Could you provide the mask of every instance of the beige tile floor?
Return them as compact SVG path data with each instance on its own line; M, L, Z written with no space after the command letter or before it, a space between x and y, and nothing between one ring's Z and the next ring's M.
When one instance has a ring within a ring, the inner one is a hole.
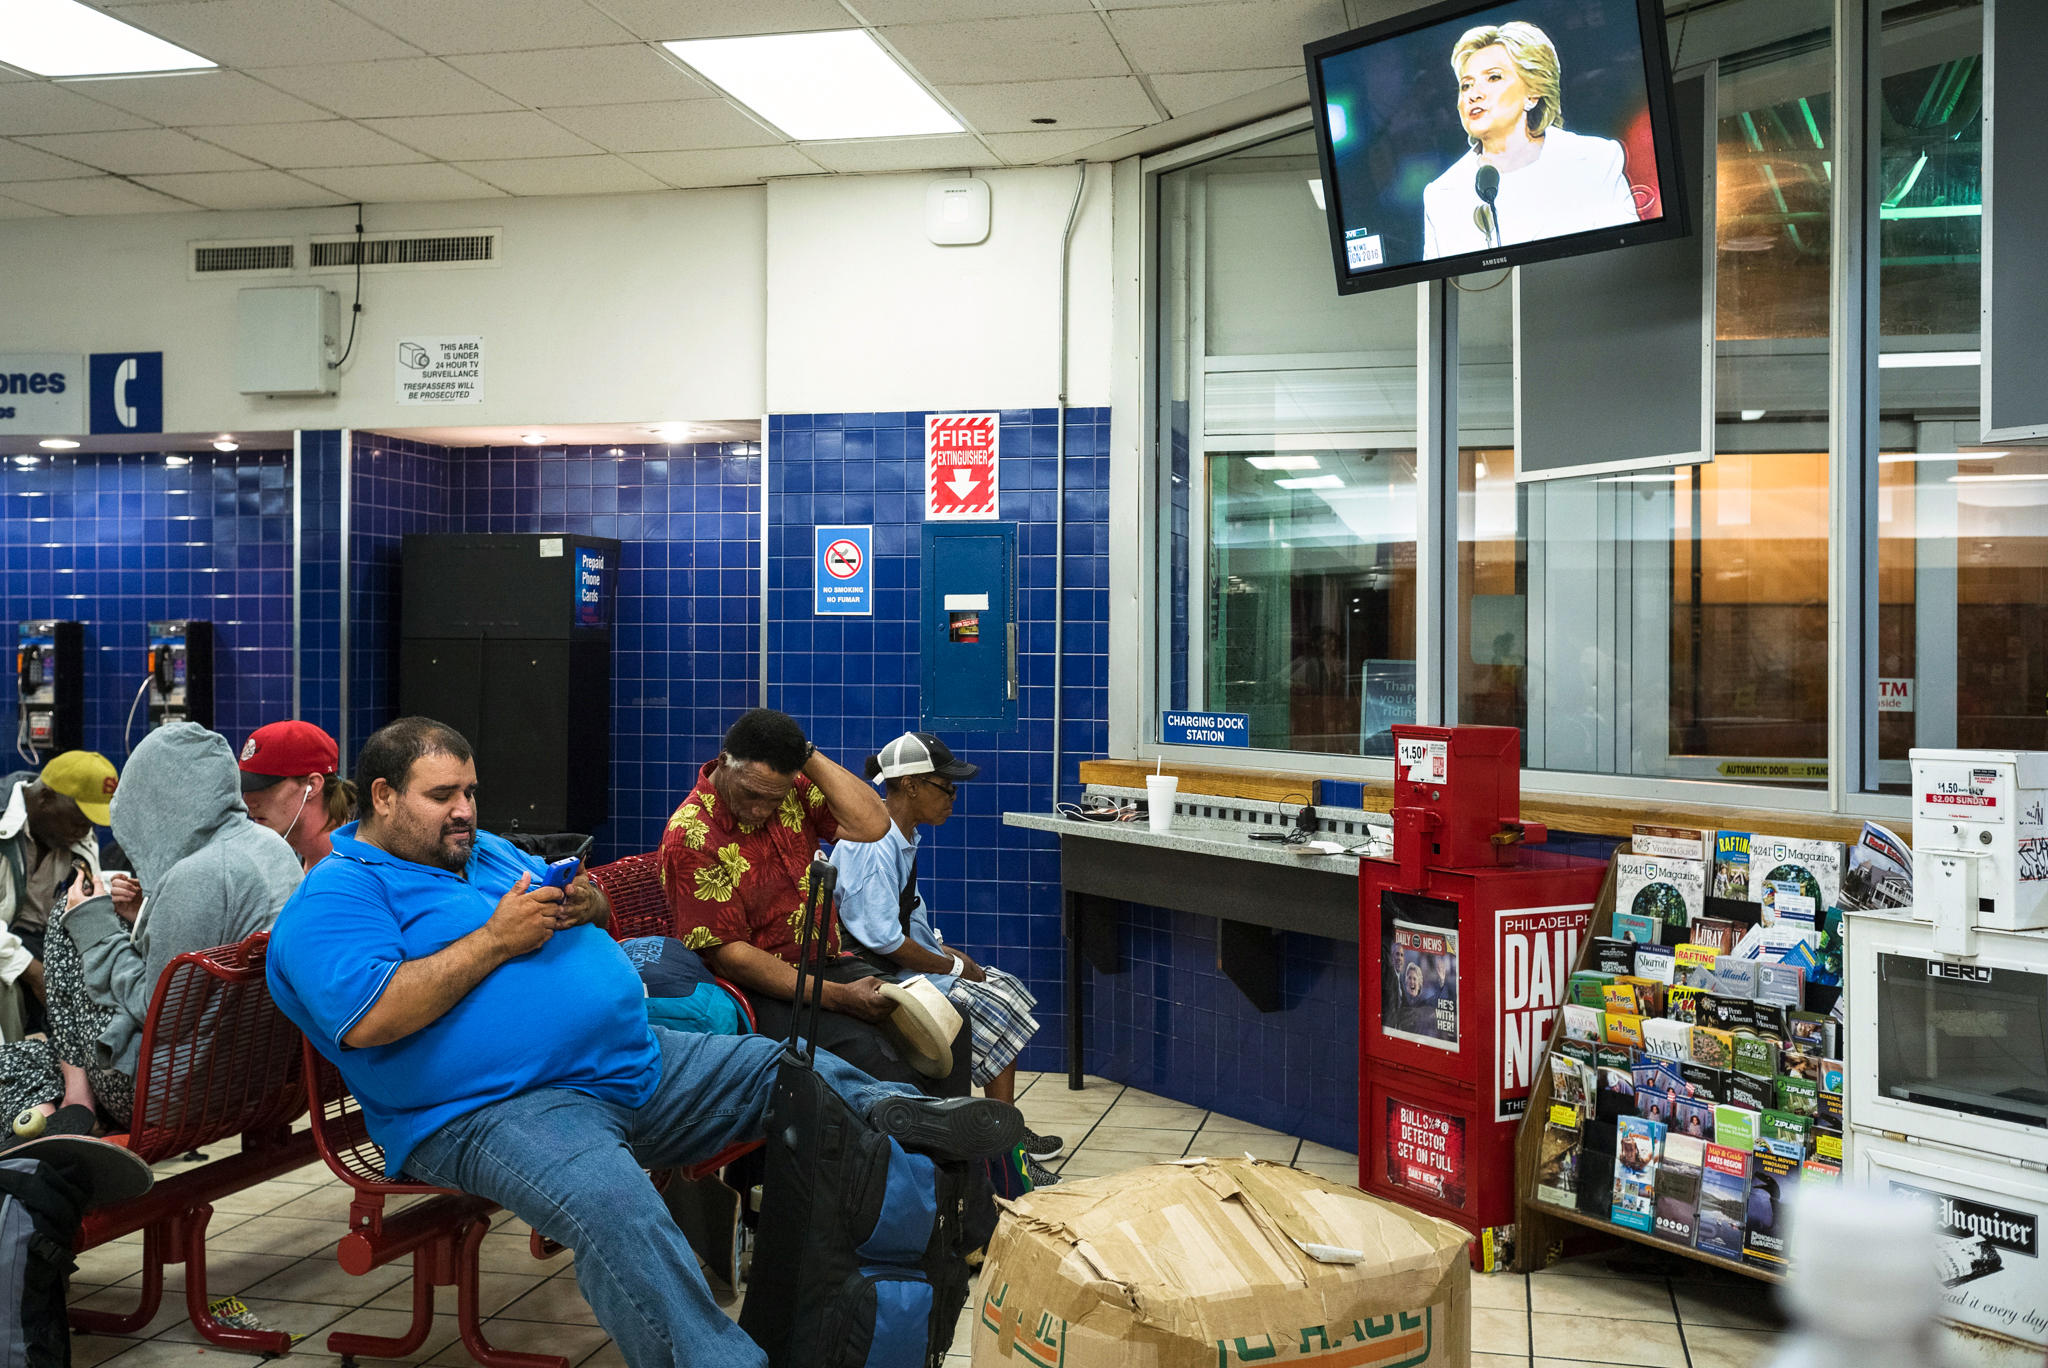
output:
M1566 1368L1578 1364L1643 1365L1647 1368L1744 1368L1769 1361L1782 1325L1761 1284L1631 1246L1531 1275L1474 1276L1474 1368ZM408 1263L352 1278L335 1263L335 1245L346 1230L347 1190L317 1164L221 1201L209 1227L209 1284L213 1295L237 1294L269 1326L307 1335L288 1360L332 1364L325 1337L337 1328L393 1336L409 1321ZM1108 1176L1145 1163L1202 1154L1251 1154L1296 1165L1339 1182L1356 1181L1355 1156L1091 1076L1082 1092L1069 1091L1063 1075L1020 1076L1019 1102L1034 1130L1066 1138L1070 1155L1052 1166L1067 1178ZM489 1336L499 1347L560 1354L577 1368L615 1368L623 1363L575 1287L572 1254L537 1263L528 1252L526 1226L506 1214L485 1242L482 1282ZM175 1363L218 1368L261 1362L205 1344L184 1317L182 1268L167 1269L165 1307L135 1338L74 1334L74 1368L146 1368ZM132 1309L140 1276L139 1235L81 1255L71 1294L75 1302L118 1310ZM441 1289L435 1329L409 1364L471 1365L456 1336L453 1289ZM967 1356L955 1353L948 1368L966 1368ZM964 1311L958 1348L968 1343Z

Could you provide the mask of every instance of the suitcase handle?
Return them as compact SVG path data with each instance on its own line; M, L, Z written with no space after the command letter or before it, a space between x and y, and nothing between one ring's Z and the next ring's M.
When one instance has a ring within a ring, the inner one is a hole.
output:
M835 865L815 857L808 869L809 888L798 934L797 980L792 1002L790 1035L785 1048L785 1057L806 1067L812 1063L818 1026L821 1020L824 979L823 935L819 923L819 908L831 908L838 875ZM806 1033L802 1028L806 1006L809 1008L810 1030ZM807 980L811 999L806 1003Z

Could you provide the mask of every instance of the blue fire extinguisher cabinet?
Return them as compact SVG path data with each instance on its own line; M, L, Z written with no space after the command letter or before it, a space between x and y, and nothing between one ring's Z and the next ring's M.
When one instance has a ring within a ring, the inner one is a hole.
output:
M924 730L1007 731L1016 729L1019 657L1016 580L1016 524L1006 522L925 523L922 543L921 726Z

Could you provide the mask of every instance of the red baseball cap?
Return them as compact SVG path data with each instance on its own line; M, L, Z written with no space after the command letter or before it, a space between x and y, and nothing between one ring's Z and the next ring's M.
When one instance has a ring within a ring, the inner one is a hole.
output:
M288 777L312 774L330 775L337 771L338 745L323 729L298 719L270 723L251 733L240 752L241 791L246 793L263 790Z

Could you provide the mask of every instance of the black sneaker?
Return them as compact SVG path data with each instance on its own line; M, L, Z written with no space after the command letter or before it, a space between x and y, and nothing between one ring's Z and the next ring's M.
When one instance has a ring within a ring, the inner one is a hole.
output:
M1030 1159L1046 1164L1065 1155L1064 1138L1056 1136L1042 1136L1027 1130L1022 1141L1024 1152Z
M1013 1105L986 1098L969 1097L938 1099L897 1095L886 1098L869 1110L868 1120L907 1149L920 1150L942 1159L972 1159L1000 1153L1018 1144L1025 1133L1023 1118Z
M1056 1175L1033 1159L1027 1154L1025 1164L1025 1173L1034 1190L1051 1187L1059 1184L1061 1179Z

